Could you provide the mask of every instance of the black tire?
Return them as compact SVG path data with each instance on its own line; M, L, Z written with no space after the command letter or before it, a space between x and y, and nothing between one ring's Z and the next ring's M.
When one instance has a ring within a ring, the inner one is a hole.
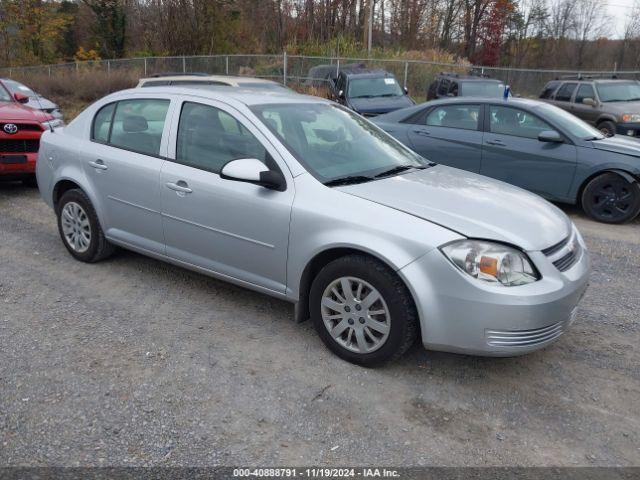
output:
M89 263L97 262L106 258L112 254L115 250L115 246L108 242L101 227L97 216L90 200L82 190L78 189L72 189L65 192L60 199L56 206L56 213L58 222L58 229L63 243L71 255L78 260ZM88 247L85 251L76 251L67 239L63 231L62 218L64 207L71 202L73 202L81 207L86 214L90 231L90 239Z
M621 176L612 172L606 172L590 180L583 190L581 201L582 208L588 216L599 222L615 224L628 222L635 218L640 212L640 186L637 181L631 183Z
M30 188L38 188L37 180L35 174L32 174L22 180L23 185Z
M325 345L340 358L366 367L373 367L396 359L403 355L415 341L419 330L417 311L410 293L401 279L387 266L370 257L355 254L339 258L326 265L318 274L311 285L310 298L311 317L315 328ZM378 349L368 353L353 352L341 345L334 339L323 322L321 303L326 288L341 277L353 277L363 280L375 288L383 298L388 308L390 326L388 336Z
M603 121L599 123L597 127L605 136L610 137L615 135L616 133L616 126L614 122L610 121Z

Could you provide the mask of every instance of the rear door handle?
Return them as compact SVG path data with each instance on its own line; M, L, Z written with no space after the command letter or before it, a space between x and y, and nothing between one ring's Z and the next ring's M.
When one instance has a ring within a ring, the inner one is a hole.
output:
M419 130L417 129L413 132L419 135L425 136L429 136L430 135L429 131L423 130Z
M94 168L100 170L107 170L108 168L101 159L96 159L98 160L89 162L89 166L90 165Z
M184 181L181 180L175 183L171 182L167 182L166 185L169 189L173 190L179 193L186 194L192 193L193 191L192 189L188 187L188 184Z
M487 140L486 143L490 145L499 146L506 146L506 144L500 140L496 139L494 140Z

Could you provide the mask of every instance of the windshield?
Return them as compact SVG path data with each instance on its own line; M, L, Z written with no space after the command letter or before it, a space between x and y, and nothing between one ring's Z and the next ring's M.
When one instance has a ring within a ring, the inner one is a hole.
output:
M640 83L634 82L627 83L596 84L596 88L601 101L606 102L640 101Z
M535 109L544 115L546 119L578 138L585 140L597 140L605 138L600 131L566 111L550 104L541 104Z
M7 90L3 87L1 83L0 84L0 102L12 102L13 100L11 96Z
M338 106L325 104L293 104L258 105L251 108L258 117L282 142L296 159L312 174L324 183L345 177L358 176L371 177L396 167L405 166L420 168L428 165L427 161L401 144L384 132L357 115Z
M13 94L17 93L21 93L29 97L36 97L36 93L28 87L18 82L11 80L4 80L3 82L6 86L9 91Z
M494 98L501 98L504 94L504 84L493 82L484 82L475 81L471 82L462 82L462 95L467 96L489 97Z
M391 77L376 77L372 78L355 78L350 80L347 95L350 98L358 98L396 96L400 96L404 95L404 92L396 80Z

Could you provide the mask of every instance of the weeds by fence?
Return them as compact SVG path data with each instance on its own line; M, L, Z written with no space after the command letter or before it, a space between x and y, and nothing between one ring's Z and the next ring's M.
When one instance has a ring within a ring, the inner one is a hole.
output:
M424 99L428 85L439 72L444 71L461 74L466 74L473 70L498 79L510 85L513 92L522 96L537 96L547 81L566 75L588 75L609 76L614 75L618 78L640 79L640 71L599 71L543 70L474 66L467 64L454 64L414 60L319 57L291 55L247 55L236 54L230 55L167 57L151 57L81 62L52 65L8 68L0 69L0 75L19 78L27 82L44 77L64 83L69 83L70 79L101 73L116 79L128 78L135 79L157 73L174 72L178 73L201 72L213 74L252 76L276 80L297 89L311 86L314 82L309 76L309 70L314 66L330 64L339 68L340 64L351 63L363 63L372 68L381 68L393 73L400 82L409 89L410 94L419 100Z

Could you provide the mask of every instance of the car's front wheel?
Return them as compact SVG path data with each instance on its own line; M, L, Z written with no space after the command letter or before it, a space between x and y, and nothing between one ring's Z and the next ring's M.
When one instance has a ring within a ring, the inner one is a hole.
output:
M368 367L375 366L400 357L414 342L418 332L418 317L413 300L407 288L399 277L388 267L375 259L361 255L349 255L332 261L321 270L313 281L310 294L311 317L318 333L325 344L338 356L348 361Z
M71 189L63 194L56 207L59 233L65 246L74 258L84 262L92 263L103 259L112 254L115 248L105 237L94 209L92 203L83 191L79 189Z
M640 212L640 186L637 181L631 183L621 176L612 172L606 172L592 179L584 188L581 200L583 209L587 215L600 222L609 223L623 223L634 219Z

